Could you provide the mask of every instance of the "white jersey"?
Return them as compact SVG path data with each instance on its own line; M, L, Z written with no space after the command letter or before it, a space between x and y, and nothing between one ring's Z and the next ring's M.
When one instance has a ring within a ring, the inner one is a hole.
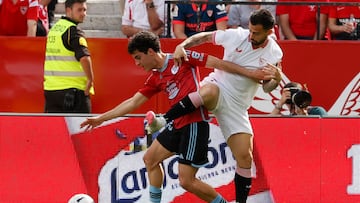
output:
M244 67L255 69L264 67L268 63L275 65L281 61L283 54L281 49L275 40L268 36L268 42L262 47L254 49L252 46L249 36L249 31L240 27L236 29L228 29L224 31L220 30L215 31L213 37L213 44L224 46L224 55L223 59L237 64ZM217 80L219 87L232 97L233 100L247 110L249 108L259 86L259 84L250 78L236 74L232 74L221 70L216 69L210 75Z
M130 25L137 28L148 30L150 30L150 26L147 13L146 6L145 2L142 0L126 0L125 2L124 13L122 17L122 24L125 25ZM160 20L165 23L164 1L162 0L153 0L156 10Z

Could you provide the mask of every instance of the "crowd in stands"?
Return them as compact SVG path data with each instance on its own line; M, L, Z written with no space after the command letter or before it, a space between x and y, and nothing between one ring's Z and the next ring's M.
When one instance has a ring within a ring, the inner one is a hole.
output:
M241 27L247 30L248 24L248 18L253 11L262 8L269 10L276 18L275 33L278 39L287 40L358 40L360 37L360 7L356 4L343 4L345 2L354 3L356 0L351 0L341 1L342 4L324 4L319 6L305 4L307 2L315 2L310 0L303 0L304 4L281 4L282 1L288 2L288 0L280 0L276 3L269 4L255 3L253 2L273 2L277 0L248 0L249 4L244 3L246 0L234 0L230 5L228 1L214 0L203 0L185 3L184 1L171 3L170 7L171 11L167 11L168 5L162 0L119 0L122 5L120 7L122 16L121 31L125 36L130 37L134 34L142 30L148 30L162 37L182 38L186 38L198 32L211 31L219 29L234 28ZM46 36L49 29L54 22L54 10L58 0L0 0L0 35L9 36ZM334 0L320 0L316 2L329 2L336 3ZM168 19L171 21L168 28ZM168 18L167 13L171 14Z
M50 26L50 22L54 20L53 14L57 0L0 0L0 35L5 36L27 36L31 37L40 36L46 36ZM50 11L47 10L49 5ZM49 14L51 15L49 18Z

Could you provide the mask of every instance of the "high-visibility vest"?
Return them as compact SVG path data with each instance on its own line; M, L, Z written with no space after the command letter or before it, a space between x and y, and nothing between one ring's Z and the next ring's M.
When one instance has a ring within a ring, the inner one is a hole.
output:
M86 89L87 78L85 72L84 72L80 63L75 57L75 52L69 50L63 45L62 36L68 29L71 26L76 26L76 24L72 22L65 19L60 19L50 30L47 37L46 50L44 69L44 90L60 90L72 88L76 88L82 90ZM94 94L92 87L90 93Z

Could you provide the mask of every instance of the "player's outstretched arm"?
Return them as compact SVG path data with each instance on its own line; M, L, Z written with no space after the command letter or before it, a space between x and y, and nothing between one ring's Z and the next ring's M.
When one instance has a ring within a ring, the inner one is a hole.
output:
M105 121L113 119L117 117L123 116L126 114L131 112L137 108L148 100L149 99L142 94L138 92L134 94L134 96L124 101L114 108L98 116L88 118L83 122L80 124L80 128L85 128L85 130L90 130L100 125Z
M182 58L184 61L188 61L188 60L185 49L188 48L200 45L204 43L207 43L212 42L212 38L213 32L200 32L186 39L175 48L174 56L175 64L176 65L181 66Z
M253 79L257 81L262 80L268 80L275 79L276 77L274 68L272 67L265 66L264 68L258 69L252 69L244 67L229 61L226 61L210 55L209 54L207 60L206 64L207 68L214 68L226 71L227 72L242 75Z

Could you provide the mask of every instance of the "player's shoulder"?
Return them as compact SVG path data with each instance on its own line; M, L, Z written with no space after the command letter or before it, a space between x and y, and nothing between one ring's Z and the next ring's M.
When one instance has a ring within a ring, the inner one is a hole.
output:
M283 52L282 49L279 44L276 40L270 37L269 40L268 46L270 50L270 51L272 54L277 56L281 58L283 56Z
M215 33L215 40L220 42L223 41L227 41L232 44L237 44L242 41L246 40L249 34L249 31L240 27L236 28L229 28L225 30L217 30Z

